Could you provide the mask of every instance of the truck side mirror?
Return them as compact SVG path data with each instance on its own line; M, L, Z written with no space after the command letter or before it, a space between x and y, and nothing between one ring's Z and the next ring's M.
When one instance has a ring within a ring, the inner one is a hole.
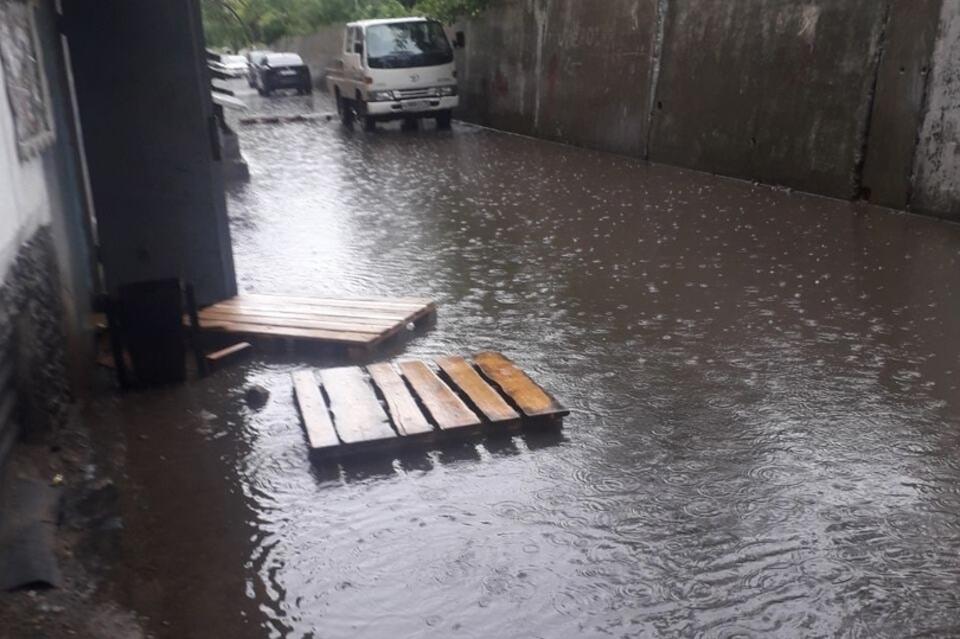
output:
M359 55L363 55L363 44L361 43L355 43L354 46L354 53L358 54Z
M460 49L465 48L465 33L462 31L456 31L454 38L454 47Z

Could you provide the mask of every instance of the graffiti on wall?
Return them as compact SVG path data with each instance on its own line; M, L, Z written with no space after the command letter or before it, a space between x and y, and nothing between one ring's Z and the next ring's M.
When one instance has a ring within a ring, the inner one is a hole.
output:
M24 160L33 156L53 142L54 134L47 81L44 72L36 25L36 0L0 0L0 58L8 98L13 117L20 158Z

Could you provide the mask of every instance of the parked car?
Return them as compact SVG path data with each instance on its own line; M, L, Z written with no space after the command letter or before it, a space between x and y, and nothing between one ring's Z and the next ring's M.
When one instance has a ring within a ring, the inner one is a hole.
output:
M312 93L312 81L309 69L298 55L294 53L266 53L257 64L254 79L254 85L261 95L271 95L275 90L293 89L302 94Z
M344 29L342 53L327 70L327 85L336 102L339 113L344 124L351 124L355 116L362 118L366 129L373 130L377 121L403 119L408 121L429 117L435 118L439 128L449 128L453 110L459 103L457 82L452 48L440 23L423 18L401 18L380 20L367 20L349 23ZM463 46L462 34L458 34L456 46Z
M253 89L256 85L255 78L258 71L258 66L270 51L266 50L251 50L246 53L246 57L248 64L247 76L248 84Z
M248 70L248 64L245 56L235 55L222 55L220 59L220 67L223 72L234 78L246 77Z

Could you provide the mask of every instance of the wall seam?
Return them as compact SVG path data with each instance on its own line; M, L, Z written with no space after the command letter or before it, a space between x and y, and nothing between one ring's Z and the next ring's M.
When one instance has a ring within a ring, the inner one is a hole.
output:
M533 0L534 15L537 29L535 66L535 76L534 131L540 134L541 93L542 85L543 61L543 46L545 38L550 14L552 7L552 0L544 0L545 7L541 9L540 4L541 0Z
M656 109L658 92L665 35L666 16L669 9L669 0L656 0L656 26L653 38L653 46L651 54L651 69L648 98L648 109L643 154L643 159L649 162L651 154L652 131Z
M851 186L852 190L851 197L856 198L862 197L864 170L866 163L870 138L873 133L871 129L881 66L886 50L888 26L892 13L892 7L894 0L888 0L885 5L880 31L877 37L876 51L872 65L872 79L867 94L863 122L858 138L858 150L855 160Z

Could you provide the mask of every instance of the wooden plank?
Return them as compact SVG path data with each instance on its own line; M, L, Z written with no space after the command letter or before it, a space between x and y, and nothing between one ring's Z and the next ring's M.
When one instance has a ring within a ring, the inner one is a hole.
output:
M339 446L340 442L338 438L314 374L312 370L305 370L292 373L297 404L305 427L311 448L319 452Z
M245 313L232 313L206 309L200 313L201 323L222 321L277 326L324 330L370 333L376 335L382 334L393 328L397 323L386 323L370 324L359 321L332 321L319 317L311 319L305 319L285 317L268 316Z
M360 368L351 367L322 370L320 374L323 387L329 399L334 418L334 426L340 438L345 444L374 443L396 439L396 434L390 426L389 419L376 396L372 386Z
M449 378L454 385L467 396L478 410L490 421L496 423L504 422L508 423L520 421L520 416L503 398L495 389L490 386L464 358L456 356L438 358L436 362L440 368Z
M242 314L246 313L271 317L284 317L308 319L329 319L335 321L361 321L367 323L378 323L391 324L402 321L408 317L408 313L402 312L394 312L386 313L361 309L351 309L317 306L313 307L277 306L268 304L241 302L226 303L216 304L206 308L203 312L211 312L235 314Z
M494 352L484 352L474 356L473 359L485 376L490 380L517 405L523 414L528 417L557 416L569 415L568 411L510 360L501 354Z
M209 365L214 366L219 365L232 358L238 357L242 354L246 353L252 350L252 345L247 342L240 342L233 345L206 355L205 358Z
M390 363L368 365L367 369L374 383L378 387L386 402L390 416L399 433L405 436L410 436L431 434L435 431L424 415L401 377Z
M381 299L371 298L321 298L246 294L229 300L268 302L277 306L287 305L302 306L318 306L350 308L386 311L402 311L415 312L421 309L434 307L433 301L428 299L412 298L385 298Z
M291 327L282 327L215 320L203 323L200 327L204 330L214 330L246 334L298 338L349 344L371 344L377 341L378 336L371 333L364 333L340 331L327 331L315 329L306 329Z
M463 401L424 363L420 361L406 361L399 364L401 370L413 389L429 412L433 419L442 430L448 430L481 425L481 419L469 409Z

